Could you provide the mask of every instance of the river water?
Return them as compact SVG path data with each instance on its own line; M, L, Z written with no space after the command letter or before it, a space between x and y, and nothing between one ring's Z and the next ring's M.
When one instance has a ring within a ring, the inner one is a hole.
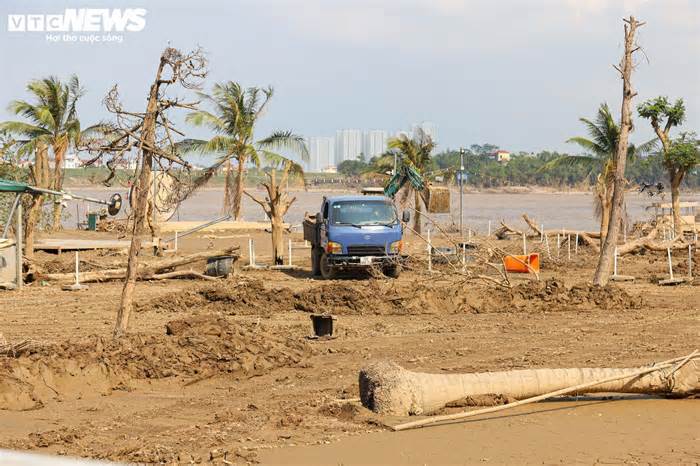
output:
M464 193L463 198L463 211L464 225L475 231L485 233L490 222L494 230L502 220L518 228L524 226L520 216L525 213L549 229L567 228L574 229L596 230L598 223L593 214L593 194L580 192L562 193ZM208 188L196 193L180 205L172 220L195 221L205 221L221 215L223 196L222 189ZM302 221L305 212L314 213L319 210L323 195L340 194L336 192L292 190L289 195L297 198L284 219L295 225ZM654 210L646 211L646 207L660 198L630 191L626 196L627 212L633 220L650 219ZM126 200L126 189L115 188L90 187L68 189L73 193L106 200L113 192L120 192ZM94 209L99 205L71 200L65 210L64 226L70 228L76 225L76 204L80 205L81 221L85 221L85 213L88 206ZM434 219L442 224L459 223L459 193L454 189L451 194L451 214L430 214ZM261 207L245 196L242 205L242 219L249 221L264 221L266 218ZM700 193L684 195L684 200L700 201ZM250 191L259 197L264 197L263 191Z

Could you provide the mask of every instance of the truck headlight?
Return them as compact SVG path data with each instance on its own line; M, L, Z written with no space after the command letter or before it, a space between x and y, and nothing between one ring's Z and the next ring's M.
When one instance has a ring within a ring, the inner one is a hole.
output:
M402 245L402 240L400 240L392 243L391 243L389 251L392 254L397 254L401 253L403 244Z
M342 254L342 245L339 243L331 241L328 241L327 245L326 246L326 253L331 254Z

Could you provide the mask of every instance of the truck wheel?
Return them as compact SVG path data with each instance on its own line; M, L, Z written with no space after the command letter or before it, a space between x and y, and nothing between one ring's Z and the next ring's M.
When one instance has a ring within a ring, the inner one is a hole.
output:
M319 276L321 273L320 264L322 252L321 248L315 248L315 247L311 249L311 256L312 276Z
M325 279L334 279L336 276L336 270L330 266L327 253L323 252L321 256L319 261L320 269L321 276Z
M401 271L401 267L400 264L395 264L388 266L384 267L383 271L384 275L390 278L394 278L395 279L399 277Z

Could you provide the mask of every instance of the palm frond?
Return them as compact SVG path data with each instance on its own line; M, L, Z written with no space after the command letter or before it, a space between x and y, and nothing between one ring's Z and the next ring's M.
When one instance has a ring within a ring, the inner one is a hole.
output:
M290 131L276 131L267 137L257 142L258 146L263 149L276 150L288 150L300 156L303 161L309 161L309 151L305 140L302 136L294 134Z

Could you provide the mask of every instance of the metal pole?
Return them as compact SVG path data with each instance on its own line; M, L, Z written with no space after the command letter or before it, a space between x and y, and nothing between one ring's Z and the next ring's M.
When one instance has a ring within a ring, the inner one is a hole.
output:
M249 238L249 266L253 266L254 262L253 261L253 242L252 238Z
M575 253L577 256L578 252L578 245L579 233L576 233L575 238Z
M174 250L177 251L178 249L178 233L179 232L175 231L174 242Z
M669 271L670 279L673 280L673 271L672 266L671 251L670 247L667 247L667 255L668 259Z
M693 276L692 273L692 268L693 264L692 257L692 247L689 243L688 248L688 276L691 281Z
M9 230L9 227L12 221L14 212L17 208L18 204L20 204L21 195L16 193L15 198L15 199L10 210L9 214L7 218L7 221L4 227L3 232L2 239L6 238Z
M571 236L570 233L567 237L567 253L568 259L570 262L571 258Z
M22 289L23 285L22 271L23 265L22 243L23 239L22 224L22 205L20 201L16 208L17 223L16 228L16 279L17 289Z
M489 219L488 224L488 231L487 236L491 237L491 222Z
M459 201L460 199L459 206L460 211L459 214L459 220L460 238L464 238L463 231L463 186L464 164L464 149L460 147L459 153L460 151L460 160L459 183L460 194Z

